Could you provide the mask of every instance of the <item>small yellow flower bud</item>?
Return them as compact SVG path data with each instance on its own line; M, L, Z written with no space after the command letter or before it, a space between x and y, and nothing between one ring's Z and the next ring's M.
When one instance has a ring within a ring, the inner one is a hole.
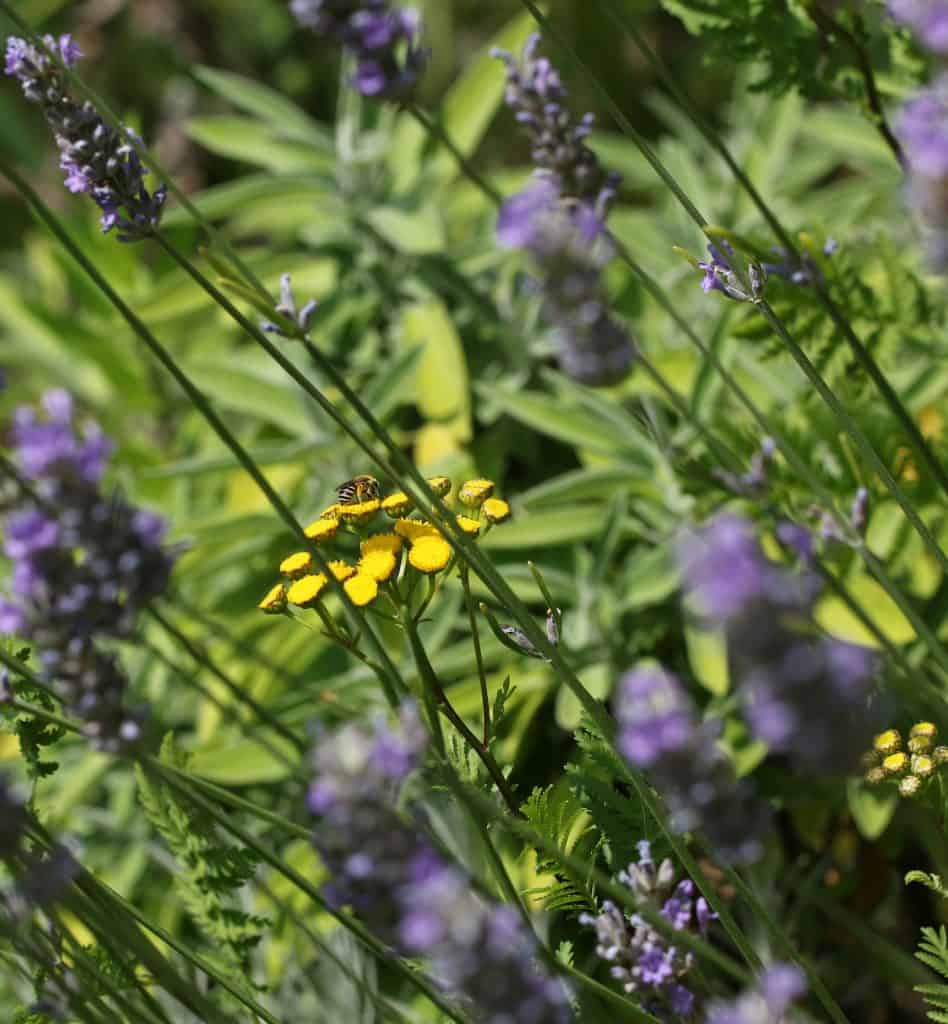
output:
M898 731L894 729L889 729L877 735L874 739L873 744L873 748L885 757L901 749L902 744L902 740Z
M898 752L889 755L882 762L882 769L886 775L890 777L901 774L909 767L909 756L903 752Z
M413 504L408 495L403 492L395 492L382 500L381 505L382 511L391 518L397 518L405 515L412 509Z
M259 603L258 608L267 614L280 614L286 609L287 603L286 592L283 584L279 583L275 585Z
M931 757L923 754L917 754L911 758L911 773L921 779L929 778L934 772L935 766Z
M868 771L881 763L882 757L878 751L873 750L865 753L860 757L860 764L864 771Z
M864 777L866 782L870 784L875 785L885 781L886 775L881 767L876 766L876 767L871 768L866 772Z
M488 522L494 524L498 524L503 522L510 518L511 514L511 510L509 505L506 501L496 498L490 498L483 503L482 510Z
M474 479L464 483L459 490L458 497L461 503L469 507L480 507L484 501L491 497L494 487L494 483L486 479Z
M360 608L374 601L378 594L378 586L376 580L369 576L361 573L357 573L344 583L344 588L352 603Z
M914 724L911 728L910 733L910 737L922 737L926 738L932 742L937 738L938 732L937 726L931 722L922 721Z
M440 497L446 496L451 491L451 482L449 478L444 476L436 476L431 478L427 478L427 483L431 490Z
M309 607L316 602L327 584L327 577L322 573L305 576L293 583L287 591L287 600L292 604L302 607Z
M296 579L309 573L312 569L313 561L311 554L308 552L297 552L284 559L280 564L279 571L284 575L292 579Z
M941 766L948 762L948 746L939 745L933 750L931 755L934 762L937 766Z
M909 737L907 744L907 748L909 752L915 754L926 753L931 750L933 743L931 738L923 735Z
M478 521L463 515L457 515L456 520L457 524L464 533L470 536L477 536L480 530L480 524Z
M320 518L309 524L304 531L307 538L317 543L332 539L335 535L339 526L338 520L334 518Z
M907 798L913 798L920 792L922 785L921 781L917 776L909 775L901 779L898 787L900 795Z

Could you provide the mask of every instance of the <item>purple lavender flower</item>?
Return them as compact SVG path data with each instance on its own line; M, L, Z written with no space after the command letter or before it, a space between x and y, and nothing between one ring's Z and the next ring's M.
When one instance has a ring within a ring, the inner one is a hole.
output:
M694 963L693 955L680 949L646 922L640 913L626 915L612 901L604 901L599 915L582 914L579 923L595 928L597 936L596 954L610 965L610 973L628 993L638 993L643 1000L643 1008L663 1019L670 1013L687 1018L694 1006L694 995L683 982ZM676 883L674 866L667 857L657 868L652 859L650 843L643 841L638 844L639 861L618 875L618 880L630 888L638 906L648 905L668 920L677 931L690 931L706 937L709 925L715 917L703 897L695 897L695 886L689 878Z
M709 1005L706 1024L784 1024L788 1019L785 1015L792 1005L807 992L807 983L802 971L792 964L775 963L763 971L755 985L730 1002L717 1001Z
M307 331L318 306L317 299L309 299L302 308L298 309L291 285L291 277L289 273L284 273L280 279L280 302L275 306L276 312L294 322L303 333ZM278 325L265 319L260 325L263 330L283 336L288 337Z
M753 301L761 294L766 278L765 264L759 267L752 263L749 268L751 293L745 289L733 265L735 254L733 247L725 240L719 245L710 242L707 247L710 258L708 261L699 261L698 266L704 273L701 284L702 289L706 294L716 290L736 301Z
M12 563L11 583L12 599L3 599L2 622L31 642L55 688L67 705L84 720L87 734L103 749L114 749L139 738L140 719L122 706L127 680L115 656L97 647L98 639L124 639L132 636L139 611L166 588L174 558L162 545L165 523L158 517L101 492L100 483L111 444L94 424L76 426L71 395L58 389L43 396L44 418L28 407L16 411L12 433L15 459L33 494L20 493L6 512L4 552Z
M891 16L912 30L927 49L938 55L948 55L948 2L944 0L888 0L888 6Z
M896 123L896 132L902 144L906 162L908 178L907 196L909 202L918 212L923 222L932 232L929 248L929 257L936 269L943 270L948 266L948 73L942 73L930 87L921 91L903 106Z
M658 667L639 667L626 674L619 683L616 711L619 728L617 743L620 751L632 765L643 770L661 794L669 810L672 827L678 832L702 830L726 862L746 863L757 859L762 851L762 840L771 820L767 805L755 798L746 782L736 780L726 756L716 742L720 722L698 723L693 703L675 677Z
M617 173L605 170L585 142L592 130L594 119L592 114L586 114L576 123L567 104L568 94L557 72L547 58L536 56L541 37L536 33L526 41L519 64L509 52L495 48L493 55L504 61L507 67L506 103L514 112L516 119L531 138L533 162L543 177L555 182L558 193L579 201L595 211L600 220L604 220L621 179Z
M769 472L776 450L776 442L771 438L765 436L758 451L754 453L749 470L745 473L740 475L719 468L713 469L713 474L732 491L737 494L751 496L762 494L767 488L769 481Z
M5 73L20 80L25 97L42 106L61 154L60 165L66 173L65 184L70 191L89 193L102 211L101 226L105 233L117 227L119 240L125 242L137 241L149 236L159 224L166 194L164 185L151 194L144 185L145 170L138 155L122 134L107 124L89 101L80 103L69 95L61 68L44 49L15 36L7 40ZM57 38L44 36L44 45L59 57L66 67L72 68L82 53L68 35Z
M564 1024L570 1017L561 985L534 965L531 955L535 952L518 914L507 906L486 904L476 896L469 879L445 860L397 811L398 792L408 776L420 766L426 738L415 709L403 709L400 729L394 731L380 718L369 731L355 723L317 741L315 756L316 775L309 796L310 809L321 816L312 840L332 879L323 891L334 906L349 905L384 942L404 954L428 958L437 981L449 992L470 1003L471 1017L484 1024L501 1024L513 1020L543 1024Z
M871 651L813 633L813 602L819 590L818 581L806 566L796 574L767 560L748 521L724 514L682 544L681 557L685 581L706 615L724 627L736 686L751 732L774 752L785 755L800 772L832 773L847 770L868 744L874 728L869 699L876 663Z
M560 343L559 360L562 369L569 376L591 387L617 383L626 375L634 359L635 351L627 331L611 315L602 275L613 253L603 224L588 206L563 204L554 180L545 177L503 204L498 221L498 240L506 247L522 248L530 253L539 272L540 288L546 313L556 327Z
M355 57L357 63L352 83L358 92L367 97L390 100L406 100L413 92L427 59L426 53L418 45L420 20L415 9L401 8L390 10L387 0L292 0L289 9L300 25L346 49Z

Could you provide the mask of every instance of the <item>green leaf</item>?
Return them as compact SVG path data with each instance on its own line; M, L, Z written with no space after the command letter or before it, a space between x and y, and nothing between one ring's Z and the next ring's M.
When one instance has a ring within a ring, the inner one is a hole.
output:
M728 693L730 686L726 643L723 629L715 629L697 621L688 615L684 625L684 634L689 663L694 677L703 687L714 695L720 697Z
M850 592L889 641L895 644L906 644L915 639L916 635L914 628L892 599L877 581L860 572L850 580L848 585ZM831 594L821 600L816 608L815 621L832 634L848 642L875 648L879 648L879 643L868 629L839 597Z
M378 233L398 251L416 255L439 253L445 249L446 239L443 219L439 209L434 203L425 203L411 209L403 209L393 206L376 206L366 214L366 219Z
M945 886L940 875L933 874L918 870L912 870L905 874L904 881L906 885L916 883L923 885L944 898L948 899L948 890Z
M674 593L679 584L679 572L668 544L661 544L653 548L638 553L630 560L622 586L623 595L620 605L622 611L632 611L658 604Z
M893 787L873 786L860 779L850 779L847 783L847 794L848 806L859 831L867 840L875 840L884 832L896 810L899 800L898 794Z
M297 173L305 171L328 175L333 170L334 158L307 144L280 139L256 119L227 115L189 118L185 125L187 135L213 153L242 162L259 165L278 173Z
M267 747L249 739L235 741L224 746L201 749L194 753L191 764L193 771L213 781L235 786L282 781L290 775L292 763L298 752L292 744L280 735L260 729L261 736L265 735Z
M468 440L471 436L471 410L467 363L461 340L447 310L441 302L435 299L409 306L404 312L401 321L401 344L408 348L421 347L423 351L417 364L415 400L420 413L428 420L442 423L450 427L456 440Z
M276 135L318 146L328 154L333 153L333 144L326 130L301 109L280 93L255 81L235 73L200 65L193 68L194 75L200 82L238 108L259 118L267 123Z

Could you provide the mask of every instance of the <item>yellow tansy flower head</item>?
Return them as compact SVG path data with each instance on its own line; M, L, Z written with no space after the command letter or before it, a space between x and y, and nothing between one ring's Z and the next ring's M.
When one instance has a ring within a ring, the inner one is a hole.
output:
M874 739L873 744L873 748L885 757L901 749L902 744L902 740L898 731L894 729L889 729L877 735Z
M332 539L335 535L339 526L338 520L334 518L320 518L309 524L305 529L305 535L311 540L317 543Z
M380 505L379 499L376 498L366 501L338 507L338 516L348 523L359 523L367 521L379 511Z
M287 600L292 604L302 607L308 607L315 603L326 586L328 581L323 572L312 575L307 575L294 582L287 591Z
M413 504L408 495L400 491L392 494L383 499L381 503L381 507L382 511L392 518L397 518L406 514L412 509Z
M458 497L463 504L472 507L480 507L485 500L491 497L494 489L494 483L486 479L474 479L464 483L459 490Z
M287 603L287 598L285 589L282 583L276 584L258 604L258 608L267 614L280 614L286 609Z
M469 517L462 515L457 515L456 520L457 524L462 531L467 535L476 536L480 530L480 525L478 521Z
M937 737L938 731L937 727L934 723L922 721L914 724L910 731L910 737L923 737L928 739L933 742Z
M338 518L339 511L342 506L338 503L334 503L325 509L320 514L320 519L333 519Z
M936 765L940 766L948 763L948 746L938 745L932 752L932 758Z
M378 596L378 588L376 580L370 576L361 572L358 572L344 583L344 589L354 605L361 607L370 604Z
M917 754L911 758L911 773L922 779L928 778L933 774L935 766L932 758L923 754Z
M483 504L482 509L488 522L495 524L502 523L511 517L511 510L509 505L506 501L496 498L489 498Z
M379 533L372 535L361 542L360 549L363 556L376 551L384 551L396 555L400 552L403 544L402 538L394 533Z
M928 736L924 735L911 735L907 743L907 748L910 753L915 754L927 753L932 749L933 743L932 739Z
M909 775L900 780L899 785L899 792L901 796L908 798L916 797L921 789L921 781L917 776Z
M280 564L279 571L292 579L296 579L309 573L312 569L313 561L311 554L308 552L297 552L284 559Z
M387 581L395 571L397 564L397 556L389 550L377 549L364 553L358 565L358 573L369 576L379 582Z
M356 570L354 567L342 560L333 560L328 563L328 567L337 580L341 581L345 581L355 574Z
M426 481L431 490L440 497L446 496L451 491L451 482L449 478L445 476L436 476L427 479Z
M409 563L420 572L428 574L437 572L445 568L451 558L451 547L441 536L423 536L415 540L411 547L409 554Z
M888 777L901 774L909 767L909 756L903 752L897 752L886 757L882 763L882 769Z
M423 537L441 537L440 533L434 525L419 520L405 519L399 519L395 524L394 528L397 535L412 543Z

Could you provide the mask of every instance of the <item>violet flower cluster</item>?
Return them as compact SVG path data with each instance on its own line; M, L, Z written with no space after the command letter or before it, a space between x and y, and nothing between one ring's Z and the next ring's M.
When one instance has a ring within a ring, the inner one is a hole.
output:
M805 567L795 573L767 559L757 541L751 522L726 513L682 542L680 554L685 581L705 616L724 627L735 687L752 734L776 753L784 755L798 771L825 774L840 773L852 767L873 736L874 724L869 701L876 664L871 650L815 633L813 607L820 581Z
M0 830L0 862L9 868L15 880L0 893L0 921L7 926L14 925L25 918L35 909L51 903L75 875L77 868L76 862L64 848L60 847L44 858L30 848L27 838L28 816L24 805L13 792L5 778L0 775L0 820L3 824Z
M388 0L291 0L290 10L299 24L348 51L358 64L351 83L358 92L367 97L390 100L404 100L411 96L425 65L428 54L419 46L420 20L416 10L409 8L389 8Z
M892 17L912 30L924 46L933 53L943 56L948 56L948 0L888 0L888 8Z
M727 757L716 741L721 729L718 719L699 723L694 704L678 679L658 666L640 666L627 673L619 683L615 710L618 723L617 746L632 766L643 770L665 800L675 832L702 830L722 859L729 863L748 863L757 860L763 852L763 838L771 823L768 805L755 797L747 781L737 780Z
M547 315L560 333L559 363L567 375L589 386L615 384L627 374L634 358L634 348L626 329L612 317L602 273L615 253L604 223L619 182L619 175L605 170L585 143L594 122L589 113L576 124L566 104L567 94L558 74L546 58L535 56L540 37L534 35L526 44L520 64L507 51L493 51L507 66L506 101L531 138L538 181L503 204L497 227L498 241L505 247L525 250L532 256L539 273L539 285Z
M119 240L125 242L138 241L150 235L159 224L166 195L164 185L151 194L144 184L145 170L138 155L123 134L106 123L90 101L80 102L70 96L62 69L45 50L21 38L13 37L7 39L5 73L19 80L26 98L41 105L61 154L60 166L66 173L65 185L73 193L88 193L102 210L101 225L105 233L117 227ZM83 54L68 34L57 38L47 35L42 39L47 49L58 56L64 66L71 69Z
M427 738L413 707L403 711L399 730L394 731L380 718L370 731L354 723L318 740L314 757L315 777L309 795L309 807L320 817L312 840L331 877L323 891L333 907L349 906L379 938L398 952L428 959L434 975L446 991L470 1004L469 1015L480 1024L566 1024L571 1018L563 990L555 978L542 972L532 959L536 951L516 911L506 905L488 904L476 897L468 878L439 854L397 811L398 794L407 777L419 768Z
M131 637L141 608L166 589L174 557L162 543L166 525L161 518L102 491L101 480L112 445L95 424L76 425L72 397L61 389L44 395L42 418L30 407L22 407L16 412L12 431L15 461L25 487L6 511L4 551L12 563L11 598L0 601L0 631L19 634L32 644L53 687L71 710L84 720L86 733L102 749L113 750L140 737L140 717L122 706L128 681L115 655L98 642Z
M775 963L762 972L755 985L732 1001L727 1002L717 1001L708 1006L706 1024L788 1024L787 1012L807 991L806 979L801 970L793 964Z
M679 1021L690 1019L695 1006L695 995L684 982L694 963L694 954L675 945L654 928L638 913L627 914L610 901L604 901L599 915L582 914L579 923L595 928L597 938L596 954L610 965L610 973L622 986L625 992L639 994L644 1009L660 1019ZM676 873L671 860L666 858L656 868L648 841L638 843L639 861L618 875L618 880L629 887L638 906L649 905L679 931L690 931L706 937L710 923L716 918L703 897L696 896L694 883L688 878L675 882Z
M948 269L948 72L944 72L927 88L907 101L900 111L895 127L904 152L907 170L907 198L929 230L928 241L929 258L934 268L942 271Z

